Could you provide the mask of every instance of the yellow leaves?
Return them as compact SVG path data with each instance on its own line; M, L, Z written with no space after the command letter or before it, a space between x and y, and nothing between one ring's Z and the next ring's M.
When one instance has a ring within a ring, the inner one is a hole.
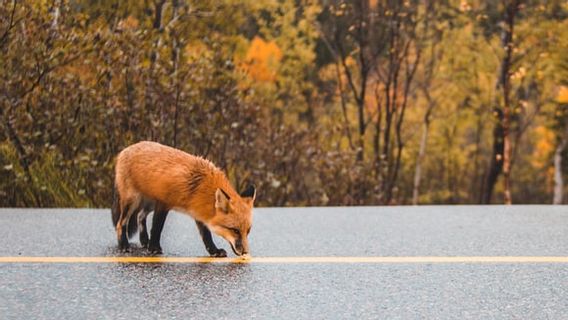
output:
M146 58L141 61L140 66L145 69L148 69L150 67L151 63L150 59L148 58Z
M515 80L520 79L522 79L526 74L527 73L526 68L525 68L521 66L518 70L511 75L511 78Z
M333 81L337 79L337 72L335 64L331 63L321 67L318 71L318 77L324 81Z
M192 63L204 57L211 57L211 52L209 48L203 42L199 41L192 41L186 45L184 49L186 58L188 63Z
M80 81L82 85L91 86L95 84L97 80L97 75L92 63L80 61L75 63L66 65L61 67L57 70L53 71L60 76L65 76L69 78L77 77Z
M568 103L568 87L564 86L562 86L559 91L556 98L556 101L560 103Z
M258 81L271 82L276 81L277 71L283 55L281 50L274 41L265 41L259 37L257 35L251 42L246 54L244 61L240 65L241 69L245 71L251 78Z
M550 163L550 155L554 150L555 135L553 131L544 126L539 126L535 128L534 134L536 141L534 150L532 156L531 163L534 168L541 169L549 165Z

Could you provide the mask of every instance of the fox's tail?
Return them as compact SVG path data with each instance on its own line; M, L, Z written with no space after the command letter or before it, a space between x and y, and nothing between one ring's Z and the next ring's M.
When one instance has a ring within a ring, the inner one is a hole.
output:
M120 196L117 189L115 184L113 184L113 190L112 188L113 197L113 201L111 209L112 219L113 225L116 229L116 226L120 217L121 213L120 206Z

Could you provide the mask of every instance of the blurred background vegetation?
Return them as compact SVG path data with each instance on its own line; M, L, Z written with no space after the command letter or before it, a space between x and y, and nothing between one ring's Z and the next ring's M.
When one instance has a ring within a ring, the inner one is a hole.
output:
M121 149L140 140L155 140L210 159L224 169L238 189L253 181L259 189L259 206L308 205L433 204L476 203L564 203L568 170L568 5L565 0L442 1L322 0L208 0L0 0L0 206L108 207L111 201L114 158Z

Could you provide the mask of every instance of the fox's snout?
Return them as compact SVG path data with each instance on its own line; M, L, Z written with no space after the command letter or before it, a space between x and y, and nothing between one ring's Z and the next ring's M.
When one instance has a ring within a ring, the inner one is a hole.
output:
M236 255L241 256L245 255L250 254L249 248L248 235L241 232L230 231L226 228L213 225L209 225L209 227L214 233L228 242L232 250Z
M237 239L234 241L234 245L232 242L229 242L234 253L239 256L246 255L250 254L249 253L248 242L247 240L243 241L242 239ZM243 245L244 242L247 245Z
M222 236L230 245L232 250L236 255L240 256L249 254L248 238L236 237L228 236L224 234L219 235Z

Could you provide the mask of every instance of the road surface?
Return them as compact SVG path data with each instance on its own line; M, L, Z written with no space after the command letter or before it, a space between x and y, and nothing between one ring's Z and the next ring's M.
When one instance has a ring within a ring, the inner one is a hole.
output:
M0 319L366 319L568 319L568 206L426 206L417 207L285 208L255 209L254 223L250 238L252 258L248 262L231 258L220 260L202 258L206 253L193 221L185 215L169 214L162 236L163 256L150 258L143 249L135 247L129 254L118 253L109 210L75 209L0 209ZM231 251L223 240L215 238L217 245Z

